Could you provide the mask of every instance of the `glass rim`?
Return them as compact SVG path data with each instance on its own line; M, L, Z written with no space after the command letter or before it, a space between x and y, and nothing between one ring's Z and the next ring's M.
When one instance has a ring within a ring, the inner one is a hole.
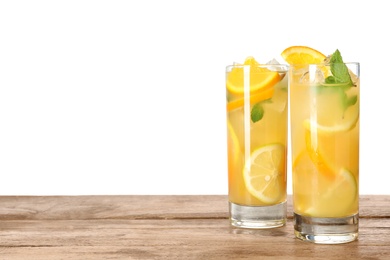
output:
M292 67L301 66L299 67L315 66L330 66L331 63L310 63L308 64L291 64L288 66ZM343 62L343 64L347 65L351 65L360 66L360 62Z
M289 64L260 64L256 65L240 64L234 64L230 65L227 65L226 67L227 71L228 69L237 68L251 67L264 68L278 68L283 70L284 71L288 71L288 70L290 66Z

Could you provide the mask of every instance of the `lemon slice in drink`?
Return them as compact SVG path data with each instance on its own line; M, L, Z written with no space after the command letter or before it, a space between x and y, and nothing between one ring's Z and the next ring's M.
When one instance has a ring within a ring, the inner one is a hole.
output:
M304 121L304 125L306 129L312 131L314 130L321 134L330 134L335 133L346 132L354 128L359 118L359 111L357 110L348 118L342 118L336 122L332 124L327 125L321 124L314 120L307 119Z
M250 194L261 201L267 204L278 203L285 195L285 190L286 182L285 178L286 156L285 146L281 144L272 144L261 147L254 151L246 162L243 171L243 175L246 187Z
M354 96L356 99L356 103L352 105L345 109L340 101L340 91L335 91L331 88L337 88L335 87L330 87L322 93L317 96L315 105L316 113L313 113L314 118L308 118L304 120L304 126L307 130L311 131L315 131L320 134L332 134L337 133L346 132L352 129L357 125L359 118L359 103L358 96L359 96L357 88L352 88L346 93L348 94L342 93L345 95Z
M316 161L312 161L311 157L305 149L295 160L293 164L294 206L297 213L314 217L342 217L355 214L358 209L358 184L354 174L346 168L340 168L336 171L329 168L327 162L318 157Z
M279 73L276 71L272 71L266 68L259 67L260 64L252 57L250 57L245 60L244 65L250 65L250 70L249 79L250 93L257 93L266 89L271 88L281 79ZM226 84L228 91L234 94L244 94L244 68L241 66L233 66L232 70L227 74Z
M313 207L308 208L305 213L311 216L316 217L343 217L351 215L357 213L358 208L358 204L355 202L358 198L358 185L356 180L353 174L348 170L342 167L337 174L336 178L328 188L326 192L319 196L317 204Z

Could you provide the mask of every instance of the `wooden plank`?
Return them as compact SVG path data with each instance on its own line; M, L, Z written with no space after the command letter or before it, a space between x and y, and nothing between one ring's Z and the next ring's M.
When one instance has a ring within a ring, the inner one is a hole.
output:
M58 219L70 220L75 219L163 219L188 218L194 219L209 218L228 218L228 207L227 196L223 195L178 195L174 196L146 195L132 195L130 196L4 196L0 197L0 219L14 220L21 219L31 220ZM367 217L376 218L390 217L390 196L382 195L363 195L360 199L360 217L363 218ZM292 213L292 208L291 195L288 198L288 215L291 219Z
M222 195L210 196L200 196L184 195L182 196L56 196L52 197L38 196L18 197L20 196L0 196L0 260L9 259L118 259L273 259L390 259L390 219L389 196L362 196L360 204L360 236L358 241L340 245L317 245L306 243L294 238L291 214L291 197L289 197L289 220L285 227L266 230L247 230L230 227L227 217L227 197Z
M188 195L168 196L146 195L136 195L134 196L31 196L33 197L18 196L0 197L1 204L0 211L0 219L27 219L31 220L36 219L106 219L153 219L160 218L164 219L171 218L227 218L228 206L227 197L222 195L208 196L196 196Z
M362 195L364 196L360 196L359 201L360 206L359 211L359 216L362 217L379 218L386 217L386 218L390 217L390 196L388 195Z
M304 242L294 238L292 223L290 219L286 226L281 228L265 230L247 230L232 228L228 223L227 219L191 219L103 220L8 220L0 222L1 237L0 242L0 259L24 259L30 255L37 259L109 259L114 258L137 259L260 259L331 259L390 259L390 220L382 218L378 219L365 218L361 220L360 237L358 241L352 243L339 245L316 245Z

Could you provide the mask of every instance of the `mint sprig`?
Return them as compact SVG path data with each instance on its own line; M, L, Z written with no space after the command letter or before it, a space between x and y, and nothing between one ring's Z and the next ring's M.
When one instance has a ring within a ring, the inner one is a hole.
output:
M325 80L326 85L327 84L332 84L343 85L343 87L350 87L354 85L348 70L348 68L343 61L340 51L337 49L331 56L329 63L332 75L327 77Z
M353 82L349 73L348 68L343 61L340 51L338 49L330 56L329 64L332 75L327 77L325 81L324 87L328 87L337 88L340 94L341 101L344 111L349 107L355 105L357 101L357 95L347 96L345 91L351 87L355 86ZM331 84L329 85L326 84Z

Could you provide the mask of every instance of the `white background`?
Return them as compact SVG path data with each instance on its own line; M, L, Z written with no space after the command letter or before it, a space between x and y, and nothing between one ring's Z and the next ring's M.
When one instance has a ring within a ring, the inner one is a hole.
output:
M214 0L162 1L81 1L15 1L0 2L0 195L158 194L227 194L225 91L225 66L235 61L241 62L248 56L253 56L262 63L274 58L282 62L280 52L291 45L308 45L330 55L338 47L345 61L357 61L361 63L361 139L360 194L390 194L390 171L389 167L390 127L388 122L390 101L390 89L388 75L389 47L388 26L390 22L386 1L310 1L296 0L260 1ZM289 168L289 193L291 193L291 172Z

